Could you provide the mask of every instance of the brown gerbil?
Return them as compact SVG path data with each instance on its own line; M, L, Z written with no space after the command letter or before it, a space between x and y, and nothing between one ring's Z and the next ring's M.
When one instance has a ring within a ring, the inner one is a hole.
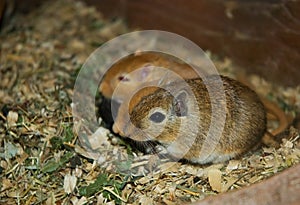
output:
M264 107L256 93L246 86L230 78L221 76L221 78L226 98L222 98L222 89L218 89L218 76L210 76L205 78L205 85L203 80L199 78L176 82L169 83L164 88L150 87L142 89L135 94L130 101L128 108L129 108L130 119L117 119L114 124L113 128L114 132L118 133L122 136L141 141L154 140L160 143L170 155L179 158L183 158L192 162L201 164L221 162L237 156L249 150L259 143L266 130L266 115ZM225 124L211 130L211 123L213 119L214 114L221 119L225 116ZM218 108L213 114L212 111L213 106ZM215 135L219 130L221 134L219 138ZM213 88L211 92L208 92L207 86Z
M113 65L105 74L100 85L100 91L103 96L108 99L112 99L113 94L116 101L122 102L128 95L130 91L140 86L142 83L151 81L159 76L167 69L174 72L180 76L184 79L189 79L194 78L198 76L194 69L188 64L184 62L179 59L167 54L156 52L150 52L143 52L129 55ZM119 87L118 93L114 93L117 86ZM164 69L153 69L156 67L162 68ZM131 72L136 70L136 72Z
M139 52L130 55L122 59L110 67L105 74L100 84L99 90L103 97L101 104L99 105L99 109L102 119L110 126L114 121L112 117L111 105L117 110L119 105L124 102L135 89L140 87L145 82L152 82L165 74L166 71L175 73L185 79L189 79L197 77L198 75L190 65L175 57L170 55L158 52ZM198 69L198 72L202 72L204 74L204 69ZM169 78L170 82L173 79Z

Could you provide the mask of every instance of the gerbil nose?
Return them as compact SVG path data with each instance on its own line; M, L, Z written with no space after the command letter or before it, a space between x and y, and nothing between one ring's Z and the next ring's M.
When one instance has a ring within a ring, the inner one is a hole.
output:
M118 125L117 127L116 123L114 123L112 129L114 133L118 134L119 132Z
M113 124L113 125L112 129L114 133L118 134L122 136L125 134L119 129L119 127L116 122Z

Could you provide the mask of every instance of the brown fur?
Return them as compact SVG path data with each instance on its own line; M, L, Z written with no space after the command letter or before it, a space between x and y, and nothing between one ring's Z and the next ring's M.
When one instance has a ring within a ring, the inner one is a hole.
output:
M168 149L170 154L176 157L182 157L193 162L198 163L220 162L239 155L247 151L259 143L266 130L266 115L264 107L256 93L239 82L226 77L221 77L223 84L226 97L226 116L225 125L220 140L216 142L214 139L207 139L210 145L216 144L215 150L210 150L214 147L203 147L210 152L206 158L200 154L210 127L212 114L212 103L220 107L225 106L224 99L219 97L221 93L216 83L217 76L212 76L207 78L207 84L211 85L213 89L210 95L216 96L214 102L212 102L205 84L200 78L185 80L196 98L194 102L190 92L186 102L188 107L187 116L176 116L171 111L175 97L164 89L160 88L154 88L151 92L147 92L147 88L141 90L131 99L130 114L131 125L128 119L121 123L115 122L114 131L138 141L144 141L148 139L152 139L155 133L154 139ZM157 111L163 110L166 113L167 119L160 133L157 124L152 130L151 124L148 118L151 113ZM166 87L175 90L175 95L185 87L184 83L180 82L172 82ZM170 146L176 140L179 142L174 147ZM217 110L217 117L222 114ZM181 156L181 149L185 151ZM193 109L196 113L191 113Z
M124 58L120 61L116 63L106 72L104 77L100 85L100 91L105 98L111 99L116 87L117 87L120 82L122 86L119 86L119 92L115 93L115 97L122 101L127 95L128 91L133 89L137 87L144 82L148 82L161 75L164 70L157 72L149 72L144 75L140 73L142 76L136 76L137 74L135 76L131 76L131 72L140 68L145 68L145 66L154 66L163 68L168 69L176 73L185 79L194 78L197 74L190 65L172 56L166 54L155 52L141 52L143 53L133 54L128 56ZM119 79L126 76L129 80L123 81Z

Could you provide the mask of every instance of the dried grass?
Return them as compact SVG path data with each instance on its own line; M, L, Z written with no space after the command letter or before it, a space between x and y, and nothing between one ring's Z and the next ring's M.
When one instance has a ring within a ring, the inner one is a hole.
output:
M219 164L202 166L179 162L171 162L167 160L160 160L151 155L143 155L104 128L100 128L99 134L103 139L98 148L105 147L101 154L88 152L76 144L77 136L73 132L73 125L71 107L72 90L76 74L85 60L92 51L107 40L128 30L121 21L105 21L94 9L77 2L67 1L52 1L26 16L15 16L10 25L4 28L0 34L1 48L0 71L1 76L0 91L0 204L52 204L56 203L67 204L82 204L86 203L105 204L180 204L198 200L210 195L214 195L261 181L300 162L300 147L298 130L291 127L279 149L263 147L239 159ZM271 84L256 76L249 76L250 81L261 95L266 96L281 106L289 115L294 116L300 107L300 88L285 88ZM214 61L221 73L234 77L236 72L228 59L221 60L214 57ZM121 163L115 164L116 158Z

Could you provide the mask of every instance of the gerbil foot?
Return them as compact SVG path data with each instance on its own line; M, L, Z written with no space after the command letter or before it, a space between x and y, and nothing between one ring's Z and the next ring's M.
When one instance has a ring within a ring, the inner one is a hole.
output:
M276 141L274 137L271 133L267 132L266 132L262 139L263 144L269 147L279 148L280 147L280 143Z

